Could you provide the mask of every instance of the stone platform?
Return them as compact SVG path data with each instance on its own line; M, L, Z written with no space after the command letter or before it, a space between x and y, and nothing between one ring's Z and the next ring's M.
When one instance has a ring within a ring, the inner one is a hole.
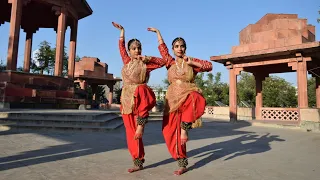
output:
M156 121L147 125L145 132L144 141L146 156L145 170L130 175L126 171L132 164L131 158L127 149L124 126L113 131L101 132L65 131L52 131L16 130L12 129L0 132L0 179L18 180L22 179L43 180L59 180L63 179L74 180L94 180L157 179L180 179L187 180L191 179L248 180L299 180L306 179L315 180L319 178L320 168L320 158L319 154L320 134L293 130L252 126L248 123L204 122L203 128L195 129L190 132L190 140L187 145L190 171L180 177L175 177L172 172L177 168L177 164L171 158L165 145L161 131L161 122Z
M0 109L7 108L40 108L44 109L55 108L65 108L78 109L78 106L88 104L88 100L85 99L86 94L83 91L75 89L73 80L66 78L56 76L52 76L39 74L35 74L22 72L10 71L6 70L0 72Z
M25 109L21 110L17 109L17 110L4 111L0 112L0 126L4 129L8 129L12 128L19 129L23 128L42 129L74 130L99 131L114 130L122 126L123 126L123 121L121 116L120 111L116 110L112 111L112 110L66 110L67 109L61 110L46 110L40 109L36 110L32 109ZM151 113L149 119L150 121L155 120L162 120L162 115L158 113Z
M123 125L122 119L119 115L117 111L112 111L76 110L17 110L15 111L0 112L0 122L3 128L17 128L50 129L73 130L90 130L97 131L112 130L117 128Z

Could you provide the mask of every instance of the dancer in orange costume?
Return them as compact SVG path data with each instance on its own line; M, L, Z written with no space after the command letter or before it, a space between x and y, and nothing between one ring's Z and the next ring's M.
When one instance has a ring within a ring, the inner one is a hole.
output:
M186 43L184 39L180 37L174 39L172 43L172 48L175 55L175 59L170 55L167 47L163 40L160 31L154 28L148 28L149 31L157 33L158 40L159 44L158 48L168 70L168 80L170 84L167 91L166 98L166 104L164 112L162 129L165 141L172 157L178 161L179 169L173 173L180 175L186 172L188 163L186 152L186 143L188 140L188 131L192 128L192 124L203 115L206 104L206 99L202 96L201 91L194 82L196 74L199 72L208 72L212 70L212 63L208 61L200 60L196 58L189 57L185 55L186 51Z
M122 69L123 87L121 97L121 108L120 108L126 131L126 136L128 148L134 163L134 167L128 170L128 172L135 172L143 169L144 157L145 153L142 138L144 127L148 120L149 112L156 104L156 100L154 92L146 85L151 71L164 66L163 60L161 58L146 56L141 56L142 47L140 41L136 39L131 39L128 43L128 49L130 56L127 53L125 46L124 28L120 25L113 22L113 26L120 30L120 35L119 46L120 52L124 65Z

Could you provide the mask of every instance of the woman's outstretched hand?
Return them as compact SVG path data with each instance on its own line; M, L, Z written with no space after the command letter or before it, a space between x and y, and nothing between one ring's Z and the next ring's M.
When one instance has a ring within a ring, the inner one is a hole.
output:
M150 27L146 29L149 31L154 32L156 33L160 31L159 30L155 28L151 27Z
M164 43L163 39L159 30L155 28L151 27L147 28L147 30L153 32L157 34L158 41L159 45Z
M113 26L118 29L121 30L125 29L121 26L121 25L114 22L112 22Z

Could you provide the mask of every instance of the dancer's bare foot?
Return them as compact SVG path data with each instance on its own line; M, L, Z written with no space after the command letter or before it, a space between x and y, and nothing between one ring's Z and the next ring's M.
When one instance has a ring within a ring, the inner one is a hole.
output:
M175 175L180 175L188 171L189 170L185 167L180 168L179 170L175 171L174 172Z
M181 138L180 136L181 140L181 145L185 145L188 140L188 132L186 130L182 129L181 130Z
M142 170L143 168L143 166L135 166L132 168L128 169L128 173L131 173Z
M144 130L144 126L140 125L138 125L135 133L134 139L136 140L142 138L142 137Z

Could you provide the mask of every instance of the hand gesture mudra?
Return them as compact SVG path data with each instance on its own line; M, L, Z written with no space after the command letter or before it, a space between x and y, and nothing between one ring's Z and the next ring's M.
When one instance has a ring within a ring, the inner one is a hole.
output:
M121 25L114 22L112 22L113 26L118 29L121 30L125 29L121 26Z
M153 32L157 33L158 31L158 29L152 27L148 27L150 28L147 28L147 30Z
M139 55L138 58L138 60L141 60L143 62L147 62L147 57L142 55Z
M145 60L145 56L141 55L139 55L138 54L137 59L140 60L144 61Z
M187 57L189 56L184 55L183 59L188 65L192 65L192 61L191 58Z

